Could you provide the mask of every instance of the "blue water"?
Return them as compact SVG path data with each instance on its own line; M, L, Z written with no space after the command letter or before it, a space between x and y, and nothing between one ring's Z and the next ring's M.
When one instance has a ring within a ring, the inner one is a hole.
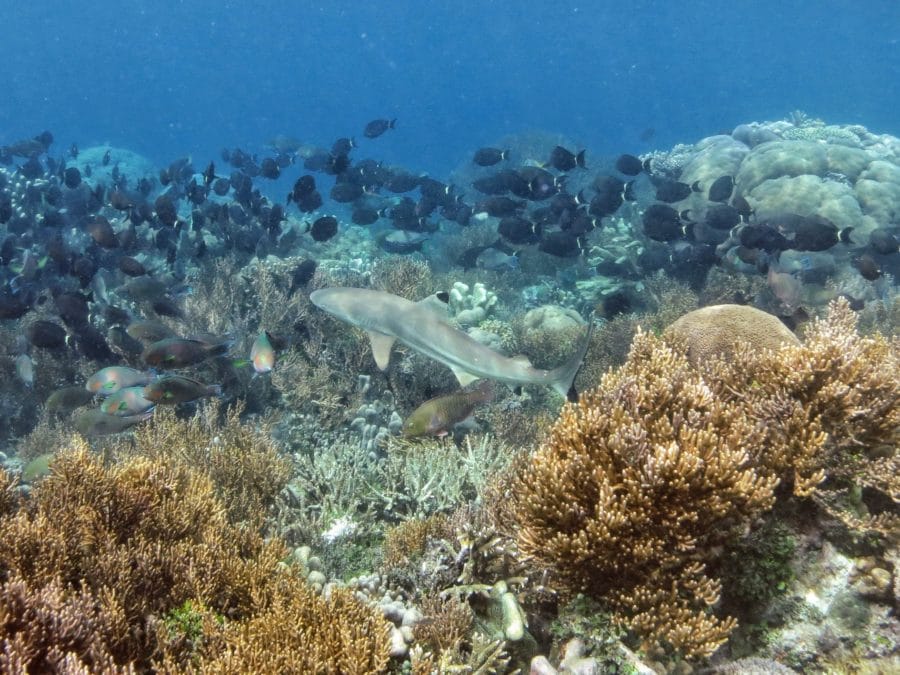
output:
M291 2L271 0L101 1L5 1L0 7L4 60L0 75L0 136L7 142L49 129L57 136L57 151L76 140L82 147L107 142L139 151L161 165L190 153L199 165L225 146L257 150L276 133L327 146L338 136L361 135L363 124L375 117L397 117L397 129L377 140L371 155L441 176L471 156L472 150L508 134L532 130L558 132L594 153L641 152L697 139L746 121L781 118L795 108L836 123L859 123L879 132L900 133L900 1L882 0L660 2L462 1Z

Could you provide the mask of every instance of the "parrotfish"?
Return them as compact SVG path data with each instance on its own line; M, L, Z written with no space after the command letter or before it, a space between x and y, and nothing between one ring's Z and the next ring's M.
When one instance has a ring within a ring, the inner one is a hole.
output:
M250 356L252 364L256 373L264 373L269 372L273 369L275 360L275 353L270 341L268 333L262 330L252 345Z
M106 414L120 417L124 417L142 414L151 411L155 405L153 401L146 399L143 395L144 387L140 386L122 388L105 399L101 405L100 409Z
M123 366L112 366L101 369L92 375L85 384L85 388L89 391L104 396L108 396L123 388L130 387L143 386L150 382L152 378L150 374Z
M204 397L221 395L221 385L207 385L191 378L175 375L168 375L160 378L144 387L142 394L144 398L156 404L169 405L175 405L192 401Z
M231 342L215 344L209 344L199 340L183 338L167 338L150 344L142 354L143 361L150 366L160 368L178 368L197 364L211 357L221 355L227 352Z
M99 409L91 409L81 413L76 417L75 424L77 430L84 436L96 436L120 433L139 423L148 419L152 416L152 410L139 415L133 415L121 417L107 414Z
M78 386L68 386L54 391L48 398L45 403L47 411L51 413L61 414L65 414L88 403L94 398L94 394L84 387Z
M454 426L469 417L476 406L490 400L493 396L493 388L490 381L484 380L478 387L471 391L460 391L430 399L421 405L409 415L404 424L403 431L404 435L410 437L429 435L443 436L450 432Z

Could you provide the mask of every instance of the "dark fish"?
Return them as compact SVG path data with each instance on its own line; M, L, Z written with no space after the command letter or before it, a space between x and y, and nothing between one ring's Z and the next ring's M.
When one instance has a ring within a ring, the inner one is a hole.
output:
M108 194L108 198L110 205L113 208L119 211L127 211L134 206L133 202L123 190L113 190Z
M167 293L167 285L155 278L147 276L135 277L121 288L133 299L137 301L147 301L157 299L163 296Z
M74 167L65 168L63 180L64 184L67 188L74 189L81 185L82 181L81 173L78 168Z
M191 378L175 375L167 375L160 378L143 387L142 393L143 397L154 404L167 405L175 405L192 401L205 397L220 396L222 391L221 385L207 385Z
M89 323L85 323L72 329L72 333L77 351L87 358L96 361L110 361L114 359L116 355L112 351L105 337L99 330Z
M502 195L509 191L509 187L507 181L501 173L496 175L490 176L477 179L472 182L472 187L479 192L486 195ZM523 180L527 190L527 181Z
M67 386L53 392L48 398L45 403L48 412L52 414L66 414L93 401L94 395L92 392L88 391L82 386Z
M596 192L589 205L589 214L599 218L614 214L624 202L625 183L617 178L610 176L600 176L593 182L593 187Z
M900 248L900 244L897 237L888 230L884 228L877 228L870 233L869 238L869 244L875 252L881 255L891 255L898 252L898 248Z
M637 176L643 169L643 163L638 157L628 154L622 154L617 160L615 166L619 172L627 176Z
M87 323L90 312L88 302L88 298L80 293L74 292L63 292L55 295L54 302L58 313L60 317L67 326L80 326Z
M341 137L334 141L331 151L332 156L346 156L357 146L355 140L352 138Z
M742 226L738 236L739 240L743 246L752 249L760 249L770 253L772 252L788 250L791 246L791 242L774 228L766 224L760 223L755 223Z
M46 349L60 349L65 347L67 335L66 330L61 326L55 323L44 320L36 320L26 328L26 336L31 344L36 347Z
M443 436L449 433L455 425L463 421L471 415L476 406L490 401L493 397L493 388L490 380L484 380L472 391L461 391L434 398L424 403L411 413L404 423L403 434L408 437L413 437L429 435Z
M492 196L476 205L475 212L485 212L489 215L495 217L501 217L513 215L525 206L524 202L518 201L502 196Z
M170 227L174 226L177 220L177 209L171 198L167 195L160 195L156 200L154 204L154 208L157 218L162 224Z
M175 337L174 331L165 324L156 320L138 320L128 325L125 332L132 338L148 343L158 342L167 338Z
M212 184L212 188L214 193L219 196L224 196L227 194L231 187L230 181L226 178L217 178Z
M25 315L31 307L20 297L4 292L0 292L0 319L17 319Z
M96 436L120 433L139 423L148 419L152 416L152 410L139 415L133 415L121 417L107 414L98 408L80 413L75 422L76 429L84 436Z
M87 224L85 228L87 232L97 244L104 248L117 248L119 245L119 241L114 230L108 220L102 216L97 216Z
M336 235L338 230L338 220L333 216L322 216L314 221L309 227L309 232L314 241L319 242L327 241Z
M862 277L870 281L873 281L881 277L882 273L878 264L870 254L864 254L853 260L853 265L859 272Z
M183 311L175 299L168 296L163 296L152 301L151 306L153 310L158 316L162 316L174 318L183 318Z
M299 288L305 287L312 279L319 263L312 259L306 259L297 264L291 273L291 285L289 291L289 295Z
M391 230L390 232L379 235L376 240L380 248L390 253L401 254L407 254L420 251L423 244L429 237L422 233L411 232L403 230Z
M840 242L838 228L827 219L816 216L810 216L793 221L793 248L800 251L825 251Z
M720 177L713 182L708 191L708 200L715 202L725 202L731 197L734 186L734 181L732 176L725 175Z
M582 251L582 243L578 237L572 234L565 232L553 232L543 237L538 247L541 251L557 257L561 257L566 258L579 256Z
M656 241L671 241L684 237L683 227L678 212L672 207L662 204L653 204L647 208L642 217L643 228L646 236Z
M388 119L377 119L369 122L364 129L364 136L371 139L377 138L390 129L394 129L395 125L396 119L386 120Z
M661 202L672 203L680 201L691 195L693 191L691 187L685 183L667 179L663 179L656 182L656 199Z
M740 222L740 215L734 207L727 204L714 204L707 209L706 216L706 224L713 229L722 230L730 230Z
M144 344L127 334L127 329L120 325L113 325L108 332L108 339L111 346L118 351L125 355L134 356L141 354L144 348Z
M576 154L560 146L556 146L551 152L548 164L552 166L556 169L563 172L571 170L577 167L586 168L585 155L585 150L581 150Z
M490 147L485 147L477 150L474 155L473 162L478 165L484 167L492 166L507 159L509 150L502 150Z
M204 185L209 186L216 179L215 170L215 164L211 161L203 173Z
M384 187L391 192L398 194L408 192L418 187L420 181L420 177L404 172L399 172L393 174L385 183Z
M507 240L514 244L530 244L537 243L541 234L541 227L534 223L523 217L514 215L503 218L498 225L498 233Z
M333 187L330 193L331 200L340 203L350 203L361 197L364 191L362 186L354 183L346 182L337 182Z
M225 354L230 346L230 341L217 344L209 344L199 340L175 337L165 339L153 343L146 348L142 355L142 360L149 366L159 368L178 368L198 364L211 357Z
M130 256L122 256L118 262L118 266L121 271L128 276L133 277L137 277L145 275L148 272L141 262Z
M260 176L272 180L279 178L281 171L275 159L271 158L264 158L260 165Z
M377 209L366 207L355 206L352 211L351 218L352 222L359 225L369 225L375 223L381 215Z

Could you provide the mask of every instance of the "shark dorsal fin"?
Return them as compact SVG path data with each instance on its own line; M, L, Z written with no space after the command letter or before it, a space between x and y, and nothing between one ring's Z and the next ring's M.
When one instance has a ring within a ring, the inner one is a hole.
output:
M464 387L473 382L481 378L480 376L474 375L464 370L459 369L455 368L451 368L458 381L462 387Z
M370 341L372 352L378 368L383 371L386 370L389 364L391 351L395 341L396 337L373 331L367 331Z

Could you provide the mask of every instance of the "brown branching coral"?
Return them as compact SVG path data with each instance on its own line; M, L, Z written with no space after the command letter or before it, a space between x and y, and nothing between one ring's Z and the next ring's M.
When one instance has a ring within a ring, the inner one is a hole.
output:
M709 610L718 601L719 583L705 574L718 549L774 503L774 487L782 479L800 496L812 495L833 514L836 493L861 485L877 489L896 505L897 479L875 477L896 467L896 447L900 430L900 343L880 337L859 337L853 314L844 300L831 305L828 317L812 324L804 344L786 343L776 351L738 343L723 356L691 366L683 347L641 333L636 337L626 365L605 375L599 387L564 409L545 444L520 468L510 504L521 550L555 573L564 587L604 600L618 617L648 642L666 642L688 656L706 656L727 638L734 620L717 618ZM898 522L893 513L882 512L864 521L848 515L843 521L880 532Z
M216 403L206 403L200 407L194 416L186 420L178 420L171 409L158 409L153 424L142 427L135 432L135 445L127 453L150 458L174 459L200 469L211 478L215 491L225 505L231 522L248 522L258 527L278 494L290 479L291 463L281 455L271 440L271 421L264 421L255 427L240 421L244 406L237 404L222 412Z
M605 376L598 388L585 394L578 403L564 409L548 440L525 467L511 496L519 526L518 543L523 552L554 571L568 588L606 599L618 614L649 640L665 640L688 655L710 654L726 638L734 623L714 617L708 610L718 600L719 584L703 574L707 552L772 504L776 478L756 474L746 448L760 441L761 433L752 420L717 399L681 353L650 336L639 333L626 366Z
M357 601L349 589L333 589L326 598L319 597L306 584L286 583L264 610L248 621L232 626L226 626L220 638L225 647L213 657L203 659L199 671L204 674L273 673L304 675L311 673L340 673L350 675L366 675L385 672L389 657L389 624L386 619Z
M220 658L241 658L268 643L283 647L284 658L298 658L296 672L308 672L309 659L330 655L338 672L378 672L390 647L380 614L341 590L327 600L319 600L295 570L281 568L287 550L279 540L265 541L255 529L234 524L207 471L216 473L215 463L200 469L176 454L159 453L152 458L134 456L116 465L106 466L77 438L54 461L50 475L37 484L19 509L0 518L0 619L4 653L16 659L14 672L38 672L61 663L93 672L148 668L155 662L165 672L182 672L189 662L203 672L206 663L212 673ZM195 641L171 639L163 617L186 604L202 608L203 628ZM58 615L61 623L41 619L47 613ZM231 487L226 494L243 497ZM113 447L113 455L127 454Z

